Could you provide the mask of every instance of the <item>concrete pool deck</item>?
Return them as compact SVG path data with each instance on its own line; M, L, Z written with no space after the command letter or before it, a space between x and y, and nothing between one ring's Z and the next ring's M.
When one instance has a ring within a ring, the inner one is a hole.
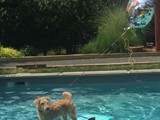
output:
M130 54L126 53L121 53L103 54L105 55L97 54L89 54L85 55L81 54L71 55L64 55L46 56L30 57L12 58L8 58L0 59L0 67L3 68L15 67L19 65L21 66L26 65L36 65L52 67L55 66L68 66L93 65L110 65L123 64L127 64L129 60L133 60L136 62L134 63L141 63L139 64L148 63L146 64L153 63L160 63L160 53L158 52L142 52L138 53L133 53L132 57L130 58Z

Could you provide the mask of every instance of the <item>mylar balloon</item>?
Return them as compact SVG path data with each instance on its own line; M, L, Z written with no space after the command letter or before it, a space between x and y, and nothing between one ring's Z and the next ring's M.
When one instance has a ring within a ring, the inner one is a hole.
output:
M130 24L133 28L142 28L146 26L151 20L153 16L154 13L153 2L152 0L129 0L128 4L126 9L128 17L128 20Z

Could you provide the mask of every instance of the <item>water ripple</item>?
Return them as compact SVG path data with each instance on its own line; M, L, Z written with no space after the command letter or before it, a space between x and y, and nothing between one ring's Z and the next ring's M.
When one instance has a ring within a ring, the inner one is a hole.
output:
M31 91L27 92L21 92L21 94L32 95L43 95L48 94L48 92L42 91Z

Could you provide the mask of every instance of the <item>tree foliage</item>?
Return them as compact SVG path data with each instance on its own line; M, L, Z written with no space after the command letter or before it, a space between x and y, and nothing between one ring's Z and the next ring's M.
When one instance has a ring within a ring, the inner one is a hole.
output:
M96 34L97 29L94 21L96 16L103 8L104 4L103 0L13 0L4 0L0 2L1 9L0 7L0 41L3 45L7 46L11 46L15 48L20 48L24 46L29 45L43 50L44 53L46 53L48 49L53 49L58 47L62 47L66 49L67 53L76 53L77 47L86 43Z

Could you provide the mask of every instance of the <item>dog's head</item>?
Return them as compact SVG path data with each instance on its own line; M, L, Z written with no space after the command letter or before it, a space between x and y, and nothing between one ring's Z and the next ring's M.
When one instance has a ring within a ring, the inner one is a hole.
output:
M48 112L50 109L49 105L50 101L50 97L41 97L36 99L35 98L34 103L36 107L39 112Z

